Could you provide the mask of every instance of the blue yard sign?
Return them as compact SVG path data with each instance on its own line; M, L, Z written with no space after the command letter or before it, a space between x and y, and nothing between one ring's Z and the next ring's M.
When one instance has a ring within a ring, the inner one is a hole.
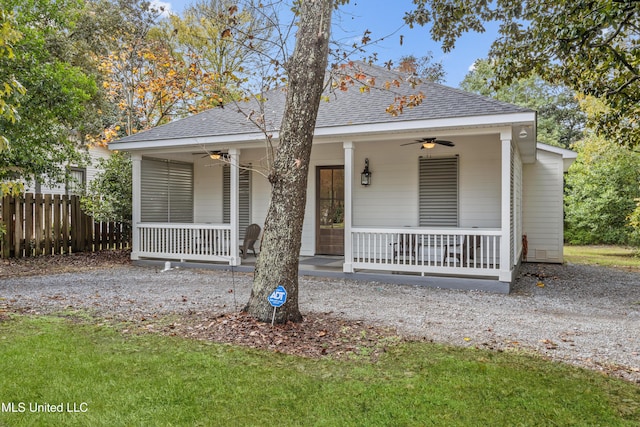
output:
M287 291L283 286L279 286L269 295L268 299L269 303L275 308L282 306L286 302L287 296Z

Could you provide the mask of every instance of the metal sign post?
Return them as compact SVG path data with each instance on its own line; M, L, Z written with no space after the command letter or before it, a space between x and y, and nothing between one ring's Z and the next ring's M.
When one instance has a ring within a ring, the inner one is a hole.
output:
M286 302L287 296L287 292L284 287L280 285L269 295L268 300L270 304L274 307L274 310L272 318L272 327L274 326L275 316L277 308L281 306Z

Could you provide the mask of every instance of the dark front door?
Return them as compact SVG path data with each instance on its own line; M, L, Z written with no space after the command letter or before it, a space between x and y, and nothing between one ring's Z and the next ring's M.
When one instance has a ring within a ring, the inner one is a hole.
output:
M344 166L317 166L316 184L316 254L329 255L344 255Z

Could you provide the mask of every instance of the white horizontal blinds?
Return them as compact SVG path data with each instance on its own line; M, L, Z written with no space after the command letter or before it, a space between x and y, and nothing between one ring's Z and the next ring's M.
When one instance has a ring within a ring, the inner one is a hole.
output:
M193 165L189 163L178 163L171 162L167 163L169 175L169 222L186 223L193 223L194 190L193 189Z
M247 227L251 224L251 174L250 170L251 164L242 166L239 172L239 239L244 239L244 235ZM223 222L226 224L230 223L230 165L227 164L223 166Z
M168 174L166 162L143 158L141 164L141 222L168 222L168 217L169 194L168 181Z
M419 158L419 225L427 227L458 227L458 156L443 158Z
M193 165L188 163L174 162L162 160L143 158L141 165L142 172L141 183L141 222L168 222L193 223Z

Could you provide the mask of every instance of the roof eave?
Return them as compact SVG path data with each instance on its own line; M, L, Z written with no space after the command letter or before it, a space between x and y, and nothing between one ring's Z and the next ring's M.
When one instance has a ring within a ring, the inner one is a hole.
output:
M389 122L320 127L315 130L314 137L326 139L336 138L365 137L373 135L397 134L401 133L422 132L429 130L436 130L445 131L453 129L469 129L492 128L523 123L535 123L535 111L506 114L417 120L401 120ZM109 144L109 149L113 150L132 151L151 149L176 148L208 145L225 145L248 144L264 142L266 136L260 132L239 134L191 137L185 138L145 140L130 142L113 142ZM279 136L278 132L273 132L273 137L276 141Z

